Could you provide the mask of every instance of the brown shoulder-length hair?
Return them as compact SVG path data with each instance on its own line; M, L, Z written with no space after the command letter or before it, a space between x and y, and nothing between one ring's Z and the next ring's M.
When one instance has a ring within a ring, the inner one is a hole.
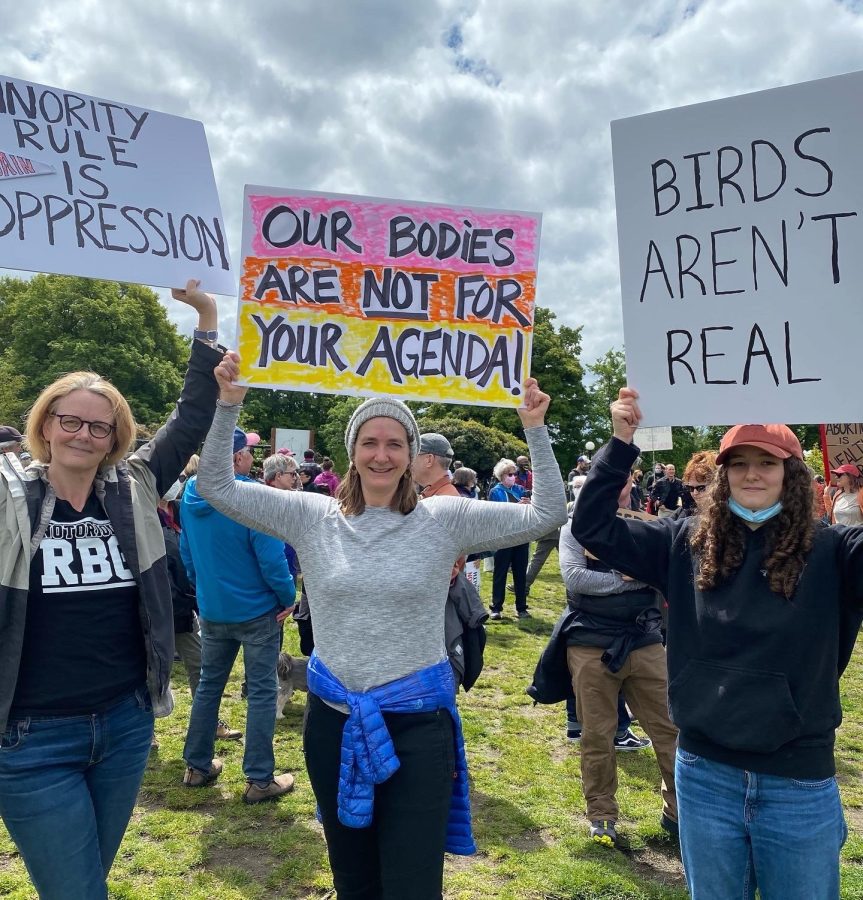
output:
M27 414L26 431L26 444L34 459L50 464L50 447L43 435L43 427L49 415L55 412L60 401L74 391L85 390L103 397L111 404L115 428L113 447L106 456L104 465L114 466L124 457L131 447L137 428L132 412L127 401L114 385L94 372L78 371L63 376L44 388Z
M336 493L342 512L345 516L362 514L365 509L365 503L360 476L352 461L347 472L340 483ZM409 467L400 480L390 505L391 510L407 515L417 507L418 499Z
M792 597L804 568L806 557L812 546L815 524L812 513L813 497L810 474L802 460L791 457L784 461L784 476L781 511L771 524L766 548L764 569L772 591L788 599ZM707 503L697 518L689 543L699 563L695 584L700 591L712 590L731 579L741 567L745 547L746 525L729 510L728 503L730 492L725 465L720 465L710 489Z

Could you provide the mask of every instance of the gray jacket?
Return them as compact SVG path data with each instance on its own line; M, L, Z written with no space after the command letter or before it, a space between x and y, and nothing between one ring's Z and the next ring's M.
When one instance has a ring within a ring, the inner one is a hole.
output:
M174 411L154 437L126 460L97 472L95 491L114 529L117 541L139 587L139 610L147 661L147 684L156 716L167 716L174 706L169 682L174 650L173 614L164 540L156 509L160 497L168 490L205 437L212 421L218 388L212 371L224 355L199 341L194 341L182 392ZM36 461L23 472L11 454L0 454L0 730L5 729L16 686L24 636L31 559L53 512L56 496L47 478L48 465Z

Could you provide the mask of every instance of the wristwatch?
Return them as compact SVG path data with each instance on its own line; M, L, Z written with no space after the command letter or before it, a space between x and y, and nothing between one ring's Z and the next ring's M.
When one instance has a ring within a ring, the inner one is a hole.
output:
M218 345L218 330L201 330L195 329L193 333L193 338L201 341L216 349Z

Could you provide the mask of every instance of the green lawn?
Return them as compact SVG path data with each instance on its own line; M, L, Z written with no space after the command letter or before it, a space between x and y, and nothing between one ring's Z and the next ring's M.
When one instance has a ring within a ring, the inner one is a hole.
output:
M587 841L577 747L566 743L563 708L534 707L523 691L565 598L553 555L533 590L530 604L535 618L521 622L511 617L490 625L485 670L476 688L460 698L471 773L474 826L480 853L471 858L447 857L446 896L450 900L538 900L687 898L678 852L660 828L659 774L651 751L619 755L622 851L609 851ZM239 900L243 898L332 898L323 834L314 817L314 801L303 767L301 732L303 695L297 695L276 727L276 766L297 776L295 793L277 803L248 808L242 802L241 744L223 743L216 747L226 766L216 787L198 790L183 789L181 752L190 705L184 672L176 670L177 708L171 717L156 722L161 748L151 759L138 805L111 875L111 897L127 900ZM863 896L863 656L857 653L844 680L843 699L846 719L838 738L839 775L851 834L843 852L843 899ZM35 897L9 837L0 825L0 897ZM243 727L244 717L238 666L226 693L222 711L232 726ZM489 594L491 575L484 575L483 595ZM296 634L289 633L290 649L296 648ZM513 615L510 593L507 614Z

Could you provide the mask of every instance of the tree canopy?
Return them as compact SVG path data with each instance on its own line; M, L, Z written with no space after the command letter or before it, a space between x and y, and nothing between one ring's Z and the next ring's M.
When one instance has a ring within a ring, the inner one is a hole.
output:
M109 379L125 395L139 423L150 426L159 424L169 412L180 391L189 349L189 340L180 337L154 291L142 286L56 275L39 275L28 281L11 278L0 279L0 332L4 337L0 359L0 422L18 423L41 390L65 372L91 370Z

